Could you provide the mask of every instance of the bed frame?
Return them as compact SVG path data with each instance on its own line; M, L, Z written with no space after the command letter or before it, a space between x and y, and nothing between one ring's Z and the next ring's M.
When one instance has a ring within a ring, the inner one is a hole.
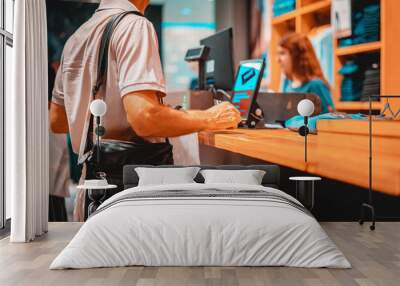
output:
M202 169L209 169L232 170L247 170L251 169L262 170L266 171L262 181L262 185L267 187L271 187L279 189L280 185L280 167L276 165L250 165L246 166L238 165L228 165L214 166L198 165L194 165L195 167L199 167ZM123 179L124 189L135 187L138 185L139 177L135 170L136 167L150 167L165 168L169 168L186 167L184 166L178 166L164 165L160 166L140 165L125 165L123 171ZM199 172L195 179L196 182L200 183L204 183L204 179Z

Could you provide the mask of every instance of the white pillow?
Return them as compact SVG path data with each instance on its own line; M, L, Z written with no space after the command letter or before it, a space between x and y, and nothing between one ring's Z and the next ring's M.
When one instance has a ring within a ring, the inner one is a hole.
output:
M239 184L258 185L262 185L262 180L266 172L261 170L223 170L207 169L200 172L204 178L206 184L215 183L230 183Z
M138 167L134 169L138 175L139 179L138 186L160 185L171 184L176 184L195 183L194 179L198 173L200 169L199 167L193 167L171 168L154 168Z

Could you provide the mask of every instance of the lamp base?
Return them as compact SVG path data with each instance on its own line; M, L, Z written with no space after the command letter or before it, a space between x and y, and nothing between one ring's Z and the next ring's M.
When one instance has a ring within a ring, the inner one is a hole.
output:
M308 126L304 125L302 126L298 129L299 135L303 136L303 137L308 135L309 134L309 130Z
M374 206L370 205L372 204L363 203L361 206L361 211L360 209L361 214L359 222L360 226L361 224L362 226L365 221L365 209L369 209L371 213L371 218L372 224L370 225L370 229L371 231L375 230L375 211Z

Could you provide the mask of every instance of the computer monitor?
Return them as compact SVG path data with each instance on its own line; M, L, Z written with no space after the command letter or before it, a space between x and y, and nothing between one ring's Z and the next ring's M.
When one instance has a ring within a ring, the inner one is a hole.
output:
M262 59L258 59L256 60L252 60L242 61L238 69L236 78L234 86L232 93L231 101L234 106L240 111L242 122L247 122L256 102L259 89L265 65L265 61Z
M206 66L205 70L206 76L206 81L208 86L212 85L213 86L218 89L228 90L232 90L234 78L233 49L233 31L231 27L226 29L222 30L215 34L200 41L200 44L210 48L209 55L206 61Z

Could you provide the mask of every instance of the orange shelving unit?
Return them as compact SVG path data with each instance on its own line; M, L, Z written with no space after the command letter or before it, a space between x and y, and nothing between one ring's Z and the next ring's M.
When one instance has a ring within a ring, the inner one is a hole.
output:
M333 97L337 110L342 111L357 111L368 110L369 106L367 102L340 102L341 96L340 89L342 78L338 73L346 59L368 53L378 54L380 59L381 77L381 94L386 95L400 95L400 0L380 0L381 10L381 36L380 41L345 47L337 47L338 40L334 40L334 83L332 87ZM270 70L271 80L270 84L272 89L276 90L280 90L281 71L276 59L277 55L277 44L282 36L287 33L293 31L304 33L309 33L313 28L325 25L330 23L330 18L331 0L297 0L295 10L272 19L272 32L270 49L269 53L270 57ZM383 105L379 102L373 102L373 109L379 110ZM394 100L392 104L396 104Z

